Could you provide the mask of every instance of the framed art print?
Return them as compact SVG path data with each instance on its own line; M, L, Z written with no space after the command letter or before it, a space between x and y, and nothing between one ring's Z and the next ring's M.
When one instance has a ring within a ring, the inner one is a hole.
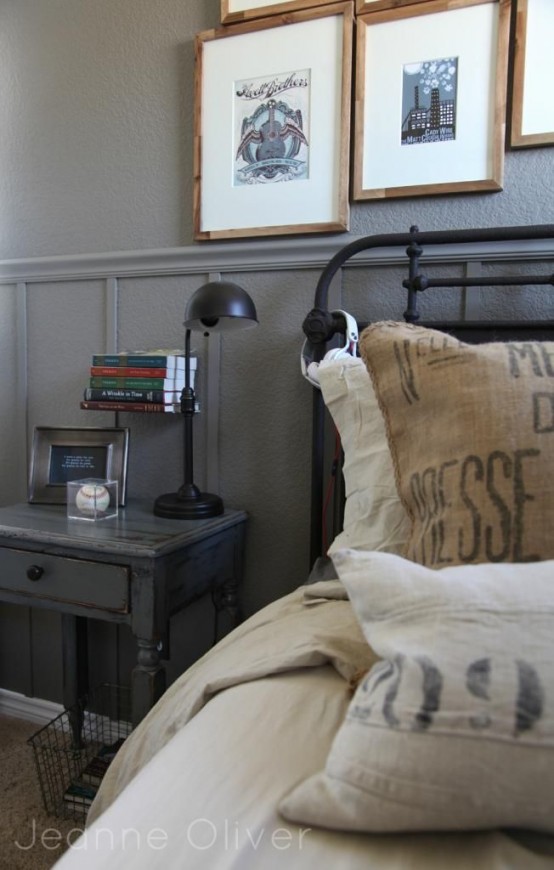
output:
M432 0L356 0L356 14L359 15L382 10L395 8L425 2L432 2Z
M349 1L199 33L196 39L196 91L194 173L194 233L197 240L348 230L349 129L353 22L352 5Z
M285 13L328 4L330 0L281 0L281 2L269 3L265 0L221 0L221 21L225 24L234 23L270 15Z
M554 67L550 58L554 36L554 0L517 0L514 57L510 144L512 148L548 145L554 144Z
M117 480L120 506L125 506L129 440L130 429L126 428L102 428L86 427L82 428L37 426L34 430L30 465L28 499L29 503L50 504L66 504L67 482L90 477Z
M354 145L353 199L358 200L502 190L503 177L510 0L431 0L426 2L363 16L358 19Z

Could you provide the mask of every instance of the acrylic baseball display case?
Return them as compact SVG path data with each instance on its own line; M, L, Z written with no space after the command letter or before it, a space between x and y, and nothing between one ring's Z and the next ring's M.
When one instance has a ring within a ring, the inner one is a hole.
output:
M86 478L80 480L68 481L67 486L67 515L69 519L96 521L116 517L118 512L118 481L96 478Z

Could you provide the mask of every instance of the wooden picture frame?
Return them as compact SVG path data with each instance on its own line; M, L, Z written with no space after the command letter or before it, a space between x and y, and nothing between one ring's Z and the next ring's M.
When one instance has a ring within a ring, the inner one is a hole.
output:
M394 9L418 3L431 2L431 0L356 0L356 15L362 15L373 12L380 11L387 9Z
M268 16L301 10L318 6L329 5L329 0L281 0L281 2L269 3L265 0L221 0L221 20L222 24L236 23Z
M196 240L232 238L348 230L349 216L348 188L352 50L353 44L353 5L348 1L199 33L196 39L194 185L194 236Z
M126 486L130 430L126 428L103 428L86 427L82 428L38 426L34 428L29 476L28 499L29 503L48 504L66 504L67 481L89 478L117 480L119 505L124 507L126 500Z
M550 60L554 31L554 3L550 0L516 0L516 12L510 134L510 147L517 148L550 145L554 144L554 103L552 96L554 89L554 68Z
M507 75L510 14L510 0L428 0L422 3L358 17L354 144L353 199L364 200L501 190L503 181Z

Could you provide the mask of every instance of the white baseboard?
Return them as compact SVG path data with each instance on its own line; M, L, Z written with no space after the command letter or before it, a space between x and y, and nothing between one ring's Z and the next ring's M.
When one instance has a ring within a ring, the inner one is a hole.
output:
M38 698L25 696L25 695L0 688L0 714L36 723L39 725L45 725L53 719L63 712L64 706L58 703Z

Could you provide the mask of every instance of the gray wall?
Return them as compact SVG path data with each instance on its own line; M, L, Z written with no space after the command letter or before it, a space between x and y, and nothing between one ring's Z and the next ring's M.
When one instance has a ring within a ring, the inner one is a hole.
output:
M317 276L325 260L351 236L192 245L193 34L219 24L219 0L0 0L0 275L0 366L5 375L0 381L1 423L0 499L4 504L25 498L29 436L34 425L114 425L114 415L83 413L78 407L92 353L117 341L117 347L181 344L185 299L210 275L228 274L252 294L260 317L259 329L223 338L221 349L218 471L215 475L205 448L207 414L196 418L197 482L216 481L227 505L250 512L244 597L247 613L302 583L307 565L310 393L299 375L300 323L311 305ZM406 231L413 222L423 230L478 226L554 222L554 150L547 148L507 153L503 192L352 205L351 235ZM0 611L0 686L46 698L60 698L59 617L8 606ZM149 498L176 487L180 476L181 421L122 414L118 423L131 426L130 495ZM202 649L209 635L209 610L202 603L178 619L172 631L171 679ZM95 625L92 634L97 674L125 680L134 655L126 632ZM393 265L384 267L372 281L373 296L387 316L400 316L403 299ZM355 300L367 281L362 270L352 269L344 283ZM199 337L200 389L206 382L206 347ZM504 305L502 296L492 314Z
M179 246L192 241L193 34L219 24L219 0L0 0L0 103L2 122L0 145L0 257L11 258ZM417 222L424 229L546 222L553 217L554 183L552 148L507 154L504 192L453 197L432 197L352 206L351 232L355 234L397 231Z

